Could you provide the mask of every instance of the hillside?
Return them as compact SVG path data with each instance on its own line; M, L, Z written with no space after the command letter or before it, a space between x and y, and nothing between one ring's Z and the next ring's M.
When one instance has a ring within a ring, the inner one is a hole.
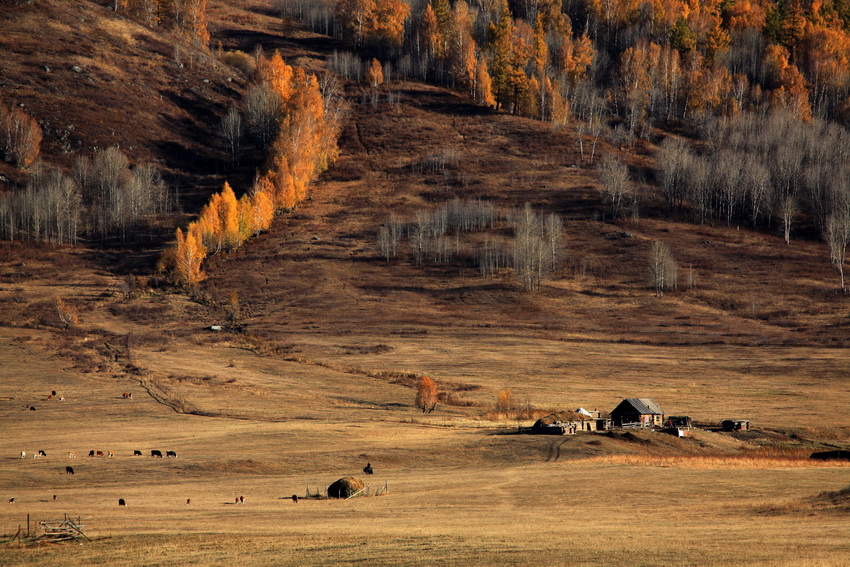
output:
M205 280L182 289L154 271L157 257L226 179L239 194L248 191L263 157L250 143L238 168L229 168L215 135L219 117L244 94L249 78L163 29L145 27L94 2L39 1L33 4L4 4L0 17L0 99L23 105L44 127L43 159L68 169L79 153L118 143L134 163L153 161L179 193L182 210L160 221L163 230L141 243L85 238L77 247L0 242L0 470L3 506L0 512L0 563L5 565L204 564L561 565L567 552L575 564L846 564L846 462L810 462L810 451L849 447L850 427L841 407L847 396L847 303L824 243L802 236L785 245L781 230L702 225L666 213L652 181L657 138L620 149L610 138L601 140L596 155L618 154L640 177L638 213L611 222L601 199L598 164L582 160L574 125L560 128L477 105L465 95L423 82L393 79L376 90L350 81L342 86L349 109L335 162L309 189L308 199L234 252L214 254L204 264ZM227 50L279 49L287 63L325 74L331 54L346 45L286 20L262 0L209 1L207 16L213 44ZM704 431L684 440L656 432L617 432L557 437L514 434L540 413L584 407L609 411L624 397L653 397L670 415L688 415L708 426L730 417L750 419L755 431L733 435ZM474 255L489 242L511 242L511 217L528 202L535 212L560 214L564 229L562 264L535 289L527 291L509 267L483 278ZM377 234L394 219L406 224L455 200L494 204L500 219L485 230L447 234L451 258L417 262L411 240L402 237L396 258L383 257ZM94 541L81 546L29 546L12 539L20 522L54 520L66 513L84 518ZM303 498L344 475L359 475L367 461L376 469L369 486L390 494L338 502ZM668 243L681 269L679 287L657 298L648 280L648 253L654 240ZM424 374L435 378L442 395L433 414L414 408L416 380ZM0 191L16 191L28 175L2 163ZM66 329L57 314L56 297L77 310L80 320ZM514 402L510 419L496 412L497 395L510 389ZM150 450L175 450L177 459L149 458ZM85 457L90 450L115 451L115 458ZM570 518L554 530L551 518ZM47 457L21 459L41 449Z

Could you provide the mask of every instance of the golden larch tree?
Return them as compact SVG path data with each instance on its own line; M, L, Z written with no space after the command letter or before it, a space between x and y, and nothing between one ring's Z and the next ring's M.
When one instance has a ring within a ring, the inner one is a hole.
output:
M424 412L422 413L430 413L435 409L438 397L437 385L434 380L427 376L422 376L417 385L416 406Z

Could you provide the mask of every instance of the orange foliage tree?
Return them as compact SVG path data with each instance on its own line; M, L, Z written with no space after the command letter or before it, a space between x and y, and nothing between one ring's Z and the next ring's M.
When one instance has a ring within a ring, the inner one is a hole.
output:
M176 249L174 253L174 275L177 282L183 284L191 284L199 282L203 277L201 266L207 254L207 250L203 245L199 227L197 223L191 223L185 234L178 228L176 232Z
M437 386L434 380L427 376L422 376L417 385L416 406L424 412L422 413L430 413L435 409L438 395Z
M40 144L42 140L42 130L36 121L21 109L16 107L7 108L0 103L0 151L5 154L5 159L20 168L26 168L34 162L40 151Z
M368 76L370 85L374 88L376 88L384 83L383 68L380 62L375 58L373 58L368 72Z

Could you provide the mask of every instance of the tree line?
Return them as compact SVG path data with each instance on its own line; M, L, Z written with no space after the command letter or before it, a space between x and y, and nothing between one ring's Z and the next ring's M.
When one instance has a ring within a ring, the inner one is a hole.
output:
M124 12L148 26L155 27L161 27L174 30L187 38L192 45L202 48L207 48L210 40L210 35L207 28L207 0L111 0L110 4L113 10L118 13Z
M270 57L259 54L252 81L242 102L241 111L234 105L221 120L219 131L234 162L238 161L242 137L247 132L267 155L263 174L258 174L252 188L238 199L229 184L225 183L222 191L213 195L195 220L184 230L176 229L176 246L165 253L160 264L161 269L171 269L177 282L185 284L195 283L203 278L202 263L206 257L237 248L249 238L269 228L275 213L290 211L306 198L308 184L324 171L337 154L336 144L344 111L335 82L329 77L321 86L317 76L286 64L277 51Z
M378 229L377 242L381 256L389 261L402 255L402 244L417 265L428 262L441 263L459 261L474 265L484 277L492 277L505 269L513 272L525 290L538 289L544 279L558 273L563 265L565 254L565 241L562 218L555 213L543 214L534 211L528 203L522 207L499 210L490 202L454 199L430 210L418 209L411 220L404 221L393 215ZM499 232L510 230L511 236L505 239ZM471 238L461 238L466 233Z
M401 77L428 80L468 91L479 103L499 106L506 111L562 124L572 117L587 121L600 114L619 120L630 135L648 135L654 125L686 121L700 123L710 116L729 116L748 111L782 110L808 121L813 116L850 124L850 11L843 0L827 0L804 5L800 0L752 1L708 0L697 5L679 0L572 0L565 3L561 0L411 0L278 0L282 16L302 20L314 30L347 40L357 50L377 54Z
M174 197L155 165L142 163L132 166L123 152L114 146L95 153L93 157L78 156L69 173L38 160L31 165L26 185L22 191L0 193L0 238L8 240L29 240L59 244L75 244L82 234L103 239L114 234L124 241L131 237L134 229L157 216L171 212L174 206Z

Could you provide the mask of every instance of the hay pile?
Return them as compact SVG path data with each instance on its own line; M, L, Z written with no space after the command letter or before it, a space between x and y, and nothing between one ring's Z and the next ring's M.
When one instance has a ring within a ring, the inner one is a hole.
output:
M331 484L327 489L328 497L331 498L347 498L365 488L365 483L361 480L353 476L349 476L340 479Z
M591 419L586 416L572 412L556 412L542 417L536 421L532 427L535 429L539 429L543 427L566 422L586 420Z

